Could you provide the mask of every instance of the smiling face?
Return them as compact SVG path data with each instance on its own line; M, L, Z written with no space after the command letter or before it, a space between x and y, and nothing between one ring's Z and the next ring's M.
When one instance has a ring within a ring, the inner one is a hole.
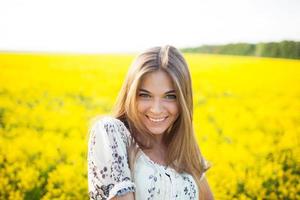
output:
M174 123L177 118L179 114L179 110L176 93L171 79L167 73L163 71L156 71L145 75L141 82L137 95L137 109L139 117L142 123L152 134L157 135L161 135Z

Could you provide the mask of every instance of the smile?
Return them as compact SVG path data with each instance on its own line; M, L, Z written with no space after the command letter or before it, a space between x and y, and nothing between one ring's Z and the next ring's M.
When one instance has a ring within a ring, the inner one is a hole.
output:
M152 118L148 116L147 117L148 119L153 122L160 122L164 121L167 117L159 118Z

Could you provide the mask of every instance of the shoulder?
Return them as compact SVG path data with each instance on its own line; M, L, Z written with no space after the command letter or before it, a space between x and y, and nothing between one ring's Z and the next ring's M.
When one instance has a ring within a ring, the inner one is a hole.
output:
M105 133L109 136L120 137L122 138L124 142L128 143L129 140L131 136L130 133L122 121L114 117L110 116L97 116L91 120L90 125L89 131L92 133L97 134Z
M118 126L122 128L126 128L123 122L120 120L114 117L110 116L97 116L93 118L90 122L89 128L92 129L97 127L101 127L104 128L102 127L113 126Z
M114 128L119 127L121 130L119 131L126 131L122 129L124 129L126 128L123 122L120 120L114 117L110 116L95 116L90 122L89 127L89 131L92 132L96 130L97 129L104 129L108 132L110 131L109 128L110 126L111 128L114 127Z
M107 115L99 115L101 116L97 116L91 119L90 123L91 125L107 123L123 123L120 120L114 117Z

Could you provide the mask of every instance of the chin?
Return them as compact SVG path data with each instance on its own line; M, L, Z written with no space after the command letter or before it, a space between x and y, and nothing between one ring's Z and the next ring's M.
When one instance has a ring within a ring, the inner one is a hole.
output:
M155 135L159 135L163 134L166 130L167 129L158 129L148 128L148 129L151 133Z

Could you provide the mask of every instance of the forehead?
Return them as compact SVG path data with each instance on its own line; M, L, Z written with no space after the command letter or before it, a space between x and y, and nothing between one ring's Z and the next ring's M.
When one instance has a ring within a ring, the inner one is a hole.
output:
M141 83L139 89L145 89L151 92L164 92L172 90L174 90L174 87L173 82L170 76L166 72L159 70L147 74L142 78Z

